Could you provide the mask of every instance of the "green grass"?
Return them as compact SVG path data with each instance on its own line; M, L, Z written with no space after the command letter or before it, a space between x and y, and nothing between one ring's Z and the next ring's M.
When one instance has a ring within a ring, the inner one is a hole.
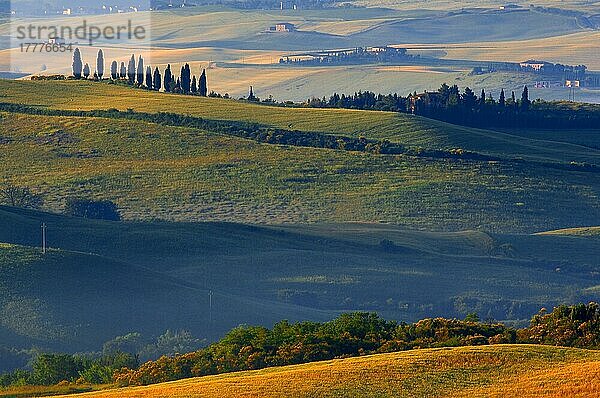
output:
M600 249L595 239L528 235L491 235L478 232L440 233L411 231L390 225L346 224L279 226L255 226L221 223L121 223L94 221L0 207L0 242L11 242L0 247L0 308L2 312L0 336L4 344L17 347L35 346L69 351L97 349L105 340L137 330L146 335L157 335L168 329L187 329L200 338L213 339L240 323L269 325L281 319L300 320L325 320L342 311L377 311L389 318L408 321L439 315L464 317L467 313L478 312L481 317L522 322L544 307L593 299L599 282L596 273ZM37 247L41 222L48 224L48 240L52 251L43 256ZM208 290L214 291L212 322L208 306ZM392 241L395 247L379 245L382 239Z
M384 156L328 150L267 145L188 128L166 127L140 121L69 117L51 117L4 113L0 121L0 157L5 165L0 174L1 178L38 189L47 195L47 208L60 212L68 196L84 196L114 200L127 219L208 220L272 223L363 221L371 222L386 221L417 228L456 230L463 229L480 229L505 232L524 231L530 232L594 224L598 218L597 180L588 174L545 167L535 163L487 162L432 160L402 156ZM507 159L522 158L536 162L551 163L586 162L598 165L598 150L552 136L531 138L521 135L463 128L426 119L383 112L281 108L247 104L229 100L193 98L155 93L104 84L68 82L1 82L5 101L62 109L82 109L131 108L145 112L171 111L209 118L252 121L280 127L396 141L408 146L436 149L462 148ZM594 142L590 132L586 143Z
M600 225L597 174L545 166L577 159L595 163L596 150L551 134L548 140L454 126L424 119L382 112L276 108L224 100L183 97L86 82L0 82L4 101L61 109L133 108L145 112L171 111L214 119L243 120L287 128L390 139L431 149L464 146L502 158L496 162L433 159L271 145L190 128L162 126L141 121L84 117L53 117L4 113L0 114L0 178L44 192L47 210L62 212L66 198L76 196L114 200L129 223L87 221L50 214L0 208L0 241L13 245L0 248L3 273L1 333L6 344L71 349L97 349L101 342L136 329L151 335L170 329L189 329L200 338L214 338L239 323L268 324L283 318L327 320L339 311L374 310L394 319L413 320L433 315L461 316L474 311L485 317L523 322L541 307L594 299L600 254L596 238L526 234L562 228ZM50 247L57 248L42 258L32 246L38 246L40 223L47 223ZM214 324L208 324L208 290L215 291ZM278 224L260 228L246 223ZM526 162L510 161L522 154ZM192 225L189 221L212 221Z
M95 392L85 396L108 398L117 397L249 397L253 396L270 397L439 397L500 397L505 396L558 397L592 396L598 393L598 384L590 380L589 373L598 371L600 355L594 351L525 345L500 345L494 346L415 350L407 352L383 354L267 369L188 379L142 387L132 387Z

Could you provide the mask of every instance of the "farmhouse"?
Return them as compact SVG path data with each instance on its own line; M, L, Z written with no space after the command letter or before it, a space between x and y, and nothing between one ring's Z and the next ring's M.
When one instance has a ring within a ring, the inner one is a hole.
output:
M528 60L519 64L521 68L526 69L531 69L535 71L540 71L544 68L548 66L554 66L554 65L545 61Z
M282 22L270 27L269 30L271 32L292 32L296 30L294 24L286 22Z

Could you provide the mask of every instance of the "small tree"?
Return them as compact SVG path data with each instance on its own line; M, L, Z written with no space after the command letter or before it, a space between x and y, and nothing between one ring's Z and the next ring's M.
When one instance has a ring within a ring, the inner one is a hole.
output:
M164 88L165 92L171 92L171 84L172 76L170 64L168 64L165 70L164 75Z
M99 80L100 79L101 80L104 74L104 57L102 49L98 49L97 59L96 72Z
M119 72L119 76L121 79L125 79L127 76L127 69L124 62L121 62Z
M146 69L145 84L147 89L152 90L153 88L153 81L151 67L147 65Z
M16 186L15 185L7 184L0 191L0 202L13 207L30 208L39 209L43 204L43 196L40 194L32 192L29 188Z
M82 71L83 67L81 55L80 51L77 47L74 51L73 56L73 62L72 66L73 72L73 76L78 79L80 79L82 75Z
M88 64L86 63L83 69L83 74L86 80L90 75L90 68Z
M137 85L142 86L144 82L144 70L145 72L144 66L144 62L142 56L140 55L138 59L137 72Z
M159 91L161 88L161 75L159 70L157 66L154 71L153 78L153 88L154 90Z
M198 91L201 96L206 97L208 93L207 80L206 72L204 68L200 77L199 82Z
M135 57L132 53L132 55L129 61L127 69L127 76L129 84L135 84L136 72Z
M530 99L529 101L528 87L524 86L520 103L520 107L522 111L528 111L530 107L531 103Z
M118 78L118 66L117 61L112 61L111 66L111 77L114 81L115 80Z
M198 90L197 87L197 82L195 74L192 78L190 90L192 94L196 94Z
M500 107L504 107L506 105L506 101L504 89L502 89L500 95L499 100L498 104L499 102Z

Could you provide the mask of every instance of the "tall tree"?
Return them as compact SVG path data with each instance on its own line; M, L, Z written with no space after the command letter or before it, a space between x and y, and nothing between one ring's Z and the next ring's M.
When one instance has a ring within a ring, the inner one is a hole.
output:
M480 99L480 104L482 107L485 106L486 102L486 94L484 89L482 89Z
M207 81L207 79L205 69L203 69L202 73L199 79L199 85L198 90L200 95L206 97L208 92Z
M154 71L153 78L153 88L154 90L159 91L161 88L161 75L159 70L157 66Z
M122 79L125 79L127 76L127 70L124 62L121 62L120 67L119 73L119 77Z
M186 63L181 69L181 90L186 94L190 92L191 80L191 73L190 69L189 64Z
M506 105L506 101L504 89L502 89L500 95L499 99L499 103L500 107L504 107Z
M97 57L96 68L96 72L99 79L101 80L104 74L104 55L102 49L99 49L98 52Z
M88 64L86 63L83 69L83 74L86 80L90 75L90 68Z
M136 72L135 57L132 53L132 55L129 61L127 69L127 75L129 84L135 84Z
M168 64L165 70L164 75L164 88L165 92L171 92L172 87L171 86L172 75L171 70L170 64Z
M138 59L137 72L137 84L141 86L144 82L144 62L142 56L140 55Z
M466 87L463 94L462 99L464 103L467 108L473 108L477 102L477 98L473 91L468 87Z
M190 90L192 94L196 94L198 90L197 89L197 82L195 74L192 78Z
M152 71L150 66L147 66L146 69L145 84L147 89L152 90L153 88L153 84Z
M74 51L73 56L73 64L72 62L73 75L75 78L80 79L82 75L82 73L83 65L80 51L77 47Z
M524 87L521 98L520 105L521 110L526 111L528 111L530 107L531 103L529 99L528 87L524 85Z
M115 80L118 78L118 70L117 72L118 66L117 61L113 60L111 64L111 77L114 81Z

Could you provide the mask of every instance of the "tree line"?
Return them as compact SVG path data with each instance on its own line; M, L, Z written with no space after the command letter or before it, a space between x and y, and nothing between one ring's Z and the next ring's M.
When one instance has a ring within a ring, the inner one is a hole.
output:
M511 128L550 128L554 129L597 128L600 124L600 107L589 104L579 104L559 102L548 102L540 100L530 101L528 86L524 86L523 90L518 99L514 91L508 96L502 88L497 100L483 89L479 96L468 86L462 92L457 85L450 86L444 83L436 92L412 93L407 96L395 94L382 95L367 91L359 91L352 95L334 94L328 98L312 98L307 101L307 106L321 108L341 108L389 111L413 114L460 125L484 128L492 127Z
M133 53L127 64L113 60L110 65L110 79L113 81L124 81L130 85L156 91L162 90L166 92L187 94L204 96L205 97L209 95L207 81L206 71L204 68L198 78L191 73L191 69L188 63L182 66L178 77L171 69L171 64L167 65L162 74L157 66L153 71L150 65L144 65L144 58L140 55L137 59ZM91 69L88 63L84 63L79 48L76 48L73 53L72 74L75 79L88 79L91 75ZM105 68L104 54L102 48L97 52L96 67L93 76L93 80L102 80L105 75Z
M439 318L431 318L412 323L388 321L373 313L346 313L331 321L322 323L314 322L293 323L282 321L269 328L257 326L241 326L233 329L217 342L193 352L161 357L138 366L135 356L121 352L110 352L94 360L63 354L46 354L38 357L31 371L19 370L0 376L0 384L9 385L17 380L21 383L53 384L63 380L74 382L78 380L107 380L106 375L112 369L112 381L119 385L143 385L192 377L244 370L248 370L379 353L394 352L422 348L524 343L541 344L596 349L600 349L600 305L593 303L569 306L561 305L549 313L543 309L531 319L530 326L518 330L500 323L480 322L477 314L470 314L463 320Z

